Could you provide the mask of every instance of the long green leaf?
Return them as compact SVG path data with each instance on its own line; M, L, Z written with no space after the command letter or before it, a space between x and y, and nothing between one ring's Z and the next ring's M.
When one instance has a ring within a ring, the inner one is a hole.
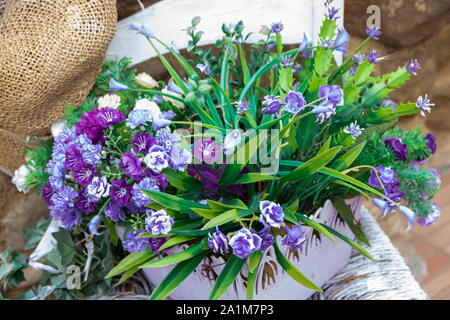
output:
M175 186L176 188L184 191L195 192L199 192L203 190L203 184L199 180L192 177L188 175L178 171L169 170L165 170L163 174L167 176L167 179L171 185Z
M201 242L198 243L193 245L183 251L160 259L151 261L141 266L140 268L145 268L162 267L177 263L191 258L199 254L203 251Z
M296 214L296 215L300 221L304 223L317 231L323 234L335 243L337 243L337 242L329 231L320 224L317 222L299 213Z
M262 174L258 173L249 173L238 176L238 177L234 182L233 180L233 184L244 184L257 182L262 181L269 181L273 180L273 176L269 175Z
M281 266L291 277L302 285L306 287L317 291L322 292L322 290L310 280L306 277L296 268L294 266L282 253L279 248L276 242L274 242L273 247L274 247L277 260Z
M192 240L198 238L195 236L183 236L177 235L173 237L172 237L163 244L159 249L159 251L161 251L167 248L169 248L181 243L183 243L187 241Z
M243 264L245 263L245 259L238 258L237 256L231 255L218 277L211 291L209 299L212 300L218 300L225 292L232 283L242 268Z
M207 206L196 202L187 200L182 198L158 191L143 189L141 190L147 195L154 201L170 209L181 212L187 214L197 214L191 208L199 208L208 209Z
M203 252L187 260L181 262L176 265L169 273L166 277L153 291L150 297L151 300L161 300L165 298L175 289L191 274L204 258L208 252Z
M235 209L231 209L217 216L206 223L201 229L202 230L208 229L225 224L226 223L234 220L249 214L251 214L247 211Z
M152 259L156 257L156 254L153 253L151 249L147 249L139 252L132 253L127 256L122 260L104 277L106 278L110 278L123 272L134 267L139 266Z

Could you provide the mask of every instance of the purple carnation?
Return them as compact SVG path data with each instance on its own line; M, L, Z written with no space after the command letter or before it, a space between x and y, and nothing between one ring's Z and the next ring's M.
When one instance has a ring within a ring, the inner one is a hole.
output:
M51 197L51 201L54 207L63 209L67 207L72 207L74 206L73 201L78 194L77 193L74 188L65 185L60 188L61 189L56 190L54 194Z
M103 212L105 215L107 217L116 223L120 220L125 221L124 211L123 210L118 204L113 201L109 201L109 202L106 206Z
M150 234L158 236L159 235L164 235L169 233L175 221L168 215L164 209L160 209L159 211L154 212L150 210L147 211L147 216L145 220L146 229Z
M431 154L434 154L436 150L435 136L430 133L428 133L425 138L427 148ZM417 160L420 161L426 160L426 158L419 156L418 156Z
M94 211L97 205L97 201L92 201L88 196L85 191L81 189L81 190L78 191L78 197L77 195L75 206L83 212L89 213Z
M123 244L124 249L131 253L138 252L146 250L149 246L149 243L148 238L141 237L137 237L144 233L144 230L139 230L139 231L132 233L134 232L129 232L125 235L127 239L122 242Z
M65 164L68 169L72 171L77 171L81 169L84 165L83 157L82 157L81 153L77 147L75 146L77 145L73 145L69 146L66 152L65 159Z
M132 142L133 144L133 150L136 154L139 153L148 154L149 148L155 144L155 140L148 132L144 132L135 135Z
M270 201L265 200L260 202L260 211L261 213L260 218L260 222L267 226L267 227L271 226L272 227L279 228L284 221L285 215L282 207L278 204Z
M50 207L53 203L51 200L51 198L54 193L54 191L51 185L50 186L50 182L48 182L40 189L40 193L42 197Z
M107 107L100 109L100 111L97 116L99 120L101 127L105 128L109 127L113 124L119 123L125 120L125 118L123 114L120 110Z
M381 165L375 168L376 172L372 168L370 177L368 182L370 186L380 188L382 187L376 173L378 173L378 175L380 179L384 186L390 185L396 181L397 181L395 172L389 167L385 167Z
M260 249L262 241L261 237L257 234L251 232L247 229L243 227L243 228L238 231L236 231L229 241L229 245L233 250L233 254L240 258L244 259L248 257L252 253Z
M159 237L161 238L148 238L148 240L149 246L154 253L158 253L158 252L160 248L167 240L167 238L163 237ZM161 251L166 253L167 249L165 249Z
M138 184L134 184L133 187L133 196L132 198L136 205L136 206L140 207L144 207L152 201L152 199L141 190L144 189L157 191L160 191L159 187L156 183L152 182L150 178L146 177Z
M94 167L90 165L84 165L83 167L76 171L74 171L74 178L75 182L79 183L81 186L86 187L91 183L96 173Z
M319 88L319 98L324 98L324 102L330 102L335 106L342 105L343 103L343 90L337 85L324 85Z
M299 115L301 112L303 106L306 105L306 101L301 93L295 92L293 91L289 91L288 95L284 98L285 106L284 110L290 113Z
M265 251L270 247L272 246L274 242L274 238L272 234L268 231L270 231L270 228L265 227L264 229L257 233L261 238L262 240L260 249L261 251ZM252 232L254 232L253 229Z
M282 105L278 98L280 98L278 96L276 97L272 95L266 95L263 100L262 103L262 105L266 106L262 109L262 113L266 115L267 114L277 114Z
M158 131L155 136L156 142L165 149L165 151L169 154L176 145L181 141L181 137L176 133L171 133L167 130L162 129Z
M50 216L51 216L56 220L60 220L63 225L64 229L69 230L73 230L78 224L80 219L79 219L81 215L81 211L77 208L73 207L67 207L62 209L60 208L52 208L50 212Z
M283 238L282 243L282 244L287 246L291 249L296 249L296 250L300 249L303 245L306 239L303 231L301 225L294 225L290 230L286 225L284 228L287 233L285 237Z
M124 153L123 153L120 159L120 167L125 174L129 177L133 179L138 179L142 172L141 164L139 159L134 155L130 152L126 152Z
M432 204L431 211L424 217L419 217L421 218L417 219L417 223L422 226L428 226L434 224L439 217L440 217L441 211L436 202L433 202Z
M223 255L223 254L228 252L228 243L227 238L216 226L216 230L213 234L209 233L208 236L208 245L211 250L215 253L219 253Z
M209 164L211 164L218 160L220 153L220 148L213 140L209 138L204 138L206 139L199 139L194 142L193 147L193 152L195 157L201 162L205 162Z
M122 207L127 206L130 201L131 197L131 193L132 187L130 184L127 184L127 179L122 179L120 180L116 180L111 183L110 194L111 198L120 206Z
M408 153L408 149L406 145L402 142L400 138L396 137L392 137L384 140L386 147L392 150L396 159L402 161L406 161Z
M78 122L76 126L76 131L77 135L86 134L88 138L92 141L93 144L98 144L105 140L103 133L104 129L100 123L98 116L101 110L97 109L93 109L93 110L84 114Z

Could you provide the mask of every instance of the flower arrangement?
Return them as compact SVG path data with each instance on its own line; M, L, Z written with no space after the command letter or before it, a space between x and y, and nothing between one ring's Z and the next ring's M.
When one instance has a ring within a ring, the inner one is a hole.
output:
M420 66L415 59L390 73L378 76L373 75L376 64L382 60L381 54L373 49L366 55L360 53L372 39L377 40L381 32L374 28L367 30L367 39L338 66L334 58L335 51L347 54L348 33L336 24L337 9L330 7L320 31L319 43L315 45L305 35L298 48L283 51L282 22L261 29L264 39L252 46L247 46L243 23L222 26L224 37L215 44L222 49L218 57L197 46L202 34L197 28L201 18L195 17L188 29L190 57L185 57L172 45L168 46L141 23L133 23L130 28L146 37L172 78L167 85L144 73L122 72L127 61L109 62L108 71L101 74L91 94L78 109L67 108L62 125L55 129L54 144L27 150L28 165L18 170L13 181L23 191L35 187L49 206L51 216L67 230L95 238L105 233L113 244L117 244L117 227L126 228L122 246L130 254L111 270L107 278L123 273L122 282L140 268L177 265L152 293L151 299L164 299L209 255L223 256L226 264L212 287L210 299L220 299L244 265L248 265L247 298L252 298L257 267L264 251L273 246L280 266L294 279L308 288L320 290L313 282L302 275L281 251L274 237L282 236L282 245L292 250L300 249L304 242L304 226L310 227L329 238L339 237L370 258L369 254L355 241L309 217L330 198L359 241L368 242L360 226L353 221L352 210L342 201L360 195L373 200L384 216L399 209L410 224L430 225L439 217L440 210L431 199L439 189L440 179L435 169L425 169L423 165L436 150L434 136L422 134L420 127L408 132L395 126L400 116L429 112L432 105L426 95L415 102L396 103L388 99L390 93L414 75ZM182 77L158 50L156 44L164 46L176 60L187 77ZM188 250L168 255L169 248L188 243Z

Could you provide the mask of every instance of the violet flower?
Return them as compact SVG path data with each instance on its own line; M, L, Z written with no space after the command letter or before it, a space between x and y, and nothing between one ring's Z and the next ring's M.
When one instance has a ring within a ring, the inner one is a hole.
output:
M236 104L236 109L238 114L242 114L248 111L249 109L249 105L247 101L241 100L243 101L238 101L237 106Z
M261 213L259 221L267 227L271 227L280 228L282 223L284 222L285 214L282 207L278 204L270 201L265 200L260 202L260 211Z
M209 77L210 73L211 73L210 68L208 61L204 61L206 62L204 64L200 63L199 62L196 66L200 71L206 75L208 75Z
M107 217L116 223L120 220L125 222L125 217L124 212L121 206L120 206L114 201L109 201L109 202L106 206L103 212L105 215Z
M95 171L95 167L94 167L90 165L85 165L78 170L73 172L73 175L75 182L86 188L92 181L96 173Z
M132 187L131 185L127 183L127 179L122 179L120 180L116 180L111 183L110 194L111 198L120 206L123 207L127 206L130 201L131 197L131 193Z
M377 50L371 49L369 53L369 55L367 61L371 63L379 63L378 59L381 55Z
M421 66L417 59L411 59L411 60L407 65L405 62L407 72L416 76L418 76L417 75L416 71L422 68L421 67Z
M142 125L145 125L149 119L150 113L148 110L142 109L134 109L129 113L128 118L126 124L126 126L132 128L130 129L134 129Z
M171 155L172 168L179 171L184 172L185 168L186 165L192 163L193 158L192 153L191 151L185 148L181 148L177 147L172 150Z
M375 27L371 26L373 27L366 29L366 33L368 36L369 37L374 40L379 40L379 36L383 33Z
M416 106L419 110L420 108L420 114L425 117L425 112L423 111L428 111L430 114L431 110L431 106L432 106L436 105L430 101L427 96L427 94L425 94L425 98L423 98L420 95L416 103Z
M133 184L133 192L132 190L133 195L132 198L137 207L144 207L148 204L152 202L152 199L146 194L141 190L143 189L156 191L160 191L159 186L149 178L147 177L146 177L137 184Z
M215 253L219 253L222 255L228 252L228 244L227 237L219 230L217 226L216 225L216 230L213 234L209 233L208 234L208 245L211 250Z
M319 89L319 95L318 93L319 98L324 98L323 102L331 102L335 107L341 105L343 105L344 99L343 101L344 97L343 90L337 85L322 85Z
M354 121L356 122L350 124L349 126L345 127L343 131L351 136L351 138L355 140L355 139L363 133L364 129L359 127L361 126L357 125L357 121Z
M340 28L338 31L336 38L333 43L332 48L336 50L337 51L344 52L342 53L347 54L347 45L350 37L348 33L344 28Z
M146 250L149 246L149 243L148 238L140 237L138 237L146 231L142 229L136 232L129 232L125 235L127 239L122 241L123 248L129 252L129 253L133 253L142 251Z
M131 24L130 23L129 29L132 30L136 31L141 34L145 36L150 38L154 38L155 37L154 35L146 26L139 22L135 22Z
M175 221L168 215L164 209L160 209L159 211L154 212L150 210L147 210L147 216L145 220L146 230L151 234L156 236L168 234L170 231Z
M261 246L262 240L260 236L256 234L251 232L247 229L243 227L238 231L236 231L229 241L229 245L233 250L233 254L238 257L242 259L246 258L253 252L259 250Z
M169 167L168 157L163 147L157 145L153 145L149 150L149 152L145 157L143 161L149 169L150 168L154 173L158 174L162 172L165 168Z
M285 105L284 110L292 114L295 114L300 115L302 108L306 105L306 101L302 94L301 93L290 90L284 100Z
M327 15L329 20L335 20L339 18L340 17L336 16L340 9L336 9L335 7L328 7L328 11Z
M409 231L414 223L415 222L416 214L410 209L404 206L400 206L399 208L401 213L404 215L408 222L408 227L406 231Z
M391 149L396 159L401 161L405 161L407 160L408 150L407 145L403 143L401 139L397 137L393 137L389 138L385 138L384 143L385 141L385 146L390 149Z
M129 177L133 179L138 179L142 172L141 164L139 159L134 155L130 152L126 152L124 153L123 153L120 159L120 167L125 174Z
M215 162L219 159L220 151L220 147L211 139L207 137L207 138L203 139L199 139L194 142L193 147L193 152L195 157L201 162L205 162L209 164L211 164Z
M312 112L317 115L316 116L317 120L321 124L326 120L330 120L336 113L336 109L335 105L331 102L327 101L323 101L322 103L317 106L313 105L311 106L312 108Z
M268 95L267 94L261 104L265 106L262 110L262 113L266 115L267 114L274 114L278 117L277 111L278 112L282 105L282 104L279 100L279 96Z
M284 26L281 22L277 22L279 23L272 23L271 27L270 32L273 33L277 34L283 30Z
M295 225L290 228L290 229L286 226L284 226L284 228L287 233L283 239L282 244L287 246L291 249L295 249L297 250L301 248L305 242L306 238L305 239L305 234L303 230L301 225Z
M137 153L148 154L150 147L154 145L156 141L155 140L149 133L145 131L146 132L136 134L133 139L132 142L133 146L133 150L137 155Z
M125 120L125 118L123 114L120 110L107 107L101 109L97 117L100 121L100 125L104 128L110 127L113 124L119 123Z
M130 89L125 85L121 83L120 83L113 78L111 78L109 84L109 90L112 91L126 91Z
M100 215L97 215L93 217L88 224L88 228L90 233L96 235L100 235L100 233L98 231L98 226L100 222Z
M417 219L417 223L422 226L429 226L433 224L435 224L436 220L440 217L441 211L436 202L433 202L432 205L431 210L425 217L421 217Z
M380 188L385 187L397 181L395 172L389 167L385 167L381 165L371 170L371 174L368 181L368 184L373 187ZM376 173L378 173L379 179L378 178ZM381 185L382 182L383 186ZM381 179L381 183L380 182Z

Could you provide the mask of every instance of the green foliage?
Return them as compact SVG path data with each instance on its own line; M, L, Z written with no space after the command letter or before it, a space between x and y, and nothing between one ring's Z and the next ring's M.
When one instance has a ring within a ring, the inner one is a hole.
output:
M27 261L24 255L15 251L11 252L11 248L7 248L6 250L0 253L0 283L5 290L8 285L14 288L21 282L25 280L23 270L27 265Z

